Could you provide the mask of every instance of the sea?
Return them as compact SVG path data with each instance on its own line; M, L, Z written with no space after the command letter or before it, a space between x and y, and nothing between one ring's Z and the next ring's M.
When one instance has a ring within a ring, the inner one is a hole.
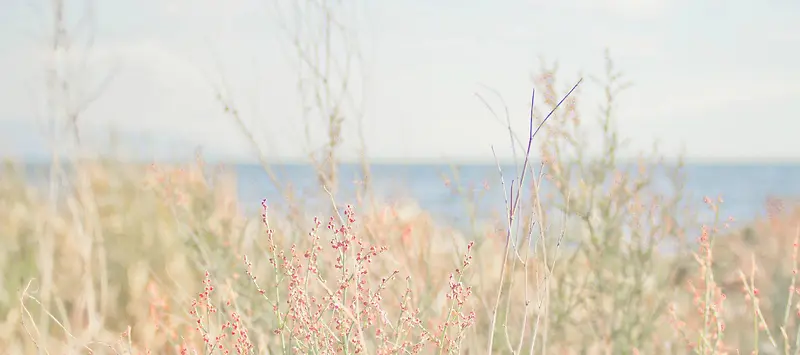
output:
M383 201L411 201L432 215L436 221L455 226L467 226L470 220L467 207L472 205L477 219L495 218L504 214L508 192L520 166L505 164L498 169L497 164L373 164L370 168L373 191ZM782 201L786 204L794 203L800 195L800 164L750 163L689 163L680 168L682 196L682 205L696 212L700 223L713 223L714 215L703 201L705 197L722 201L720 215L723 219L733 218L738 223L746 223L766 216L768 201ZM280 204L282 197L260 165L235 165L240 200L250 214L257 212L262 197ZM285 164L272 166L279 180L289 184L298 198L309 201L309 205L324 210L325 203L330 204L310 166ZM361 182L361 166L354 164L345 164L340 167L340 180L337 202L341 204L356 201L355 192ZM648 168L653 179L652 191L666 195L675 194L669 175L675 168L668 166ZM635 173L639 170L636 164L623 165L622 170ZM545 183L541 189L545 193L553 188Z
M472 219L489 220L504 216L510 186L520 167L512 164L501 165L499 170L496 164L384 164L370 165L370 179L374 196L380 202L412 204L430 214L436 222L456 227L468 227ZM696 217L703 223L713 223L713 215L703 202L704 197L723 200L720 215L725 219L731 217L739 223L745 223L767 216L767 202L778 200L790 205L800 197L800 164L750 163L687 163L681 169L682 205L696 212ZM248 164L221 165L228 171L233 171L236 175L239 202L244 213L258 215L262 199L266 199L270 205L279 207L285 203L283 195L260 165ZM290 188L294 199L300 199L311 214L323 216L330 212L331 201L321 186L311 166L300 164L272 164L271 168L285 189ZM342 164L339 168L339 186L336 196L336 203L341 206L345 204L356 204L357 198L356 191L363 182L361 166L357 164ZM653 178L652 191L668 196L676 193L667 177L673 168L668 166L648 169ZM33 164L26 167L28 178L44 184L46 176L46 164ZM636 174L638 165L622 165L621 170ZM553 188L545 183L541 191L544 196ZM534 168L538 170L540 165L533 162Z

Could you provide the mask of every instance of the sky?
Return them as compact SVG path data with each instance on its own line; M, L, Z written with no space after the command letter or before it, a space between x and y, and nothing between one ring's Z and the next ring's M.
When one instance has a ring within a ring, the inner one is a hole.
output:
M533 78L543 64L559 62L559 88L568 89L578 78L602 74L606 48L632 87L620 95L615 121L621 135L631 140L624 153L633 156L659 142L662 154L700 160L798 160L800 155L800 27L800 2L789 0L742 1L636 0L374 1L356 0L337 5L335 15L345 32L335 32L331 54L341 65L344 52L360 54L350 67L341 152L346 160L358 156L360 121L368 155L377 160L492 160L492 147L502 159L511 155L506 128L495 120L475 93L483 94L497 111L503 108L487 87L498 92L506 103L518 134L525 135ZM119 149L144 159L189 157L201 146L207 156L240 161L254 160L253 147L216 98L221 87L268 158L299 160L325 143L323 120L305 111L301 83L310 83L292 43L315 44L310 32L324 24L308 7L303 12L293 5L314 3L306 0L126 0L86 1L65 0L72 45L57 63L70 84L72 99L58 108L95 98L82 112L79 123L83 142L94 149L107 151L106 132L112 128L123 141ZM0 156L33 157L48 151L41 132L49 114L47 102L46 70L52 62L52 0L0 0ZM581 109L587 122L596 116L603 89L585 79L580 88ZM588 134L589 143L598 143L598 135ZM328 81L336 92L338 75Z

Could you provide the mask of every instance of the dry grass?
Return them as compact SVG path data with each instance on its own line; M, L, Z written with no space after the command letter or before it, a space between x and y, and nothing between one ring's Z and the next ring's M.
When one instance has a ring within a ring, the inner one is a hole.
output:
M504 176L502 186L509 209L495 230L475 230L468 236L436 223L423 211L409 213L394 205L361 210L358 205L317 218L293 208L281 209L282 201L265 202L263 218L246 216L239 210L234 177L199 163L179 166L141 167L103 160L79 161L69 179L74 182L60 204L50 204L46 191L32 186L13 164L0 174L0 266L3 270L0 294L0 351L13 354L117 353L121 354L204 353L370 353L514 353L655 354L763 352L798 353L797 260L798 212L776 211L773 218L734 232L721 222L696 228L690 219L678 218L685 211L678 177L673 195L657 195L645 164L636 173L625 173L615 159L621 143L613 126L614 99L619 93L619 76L609 64L607 83L608 102L599 122L604 151L600 158L585 158L577 96L571 96L543 128L545 164L523 168L530 196L519 194L521 177ZM553 71L545 69L540 82L544 106L554 107L561 96ZM707 200L708 206L721 215L719 201ZM542 183L553 187L547 195L540 195ZM664 245L676 246L677 253L664 253ZM512 141L525 152L525 139ZM297 229L297 220L308 221L304 229Z

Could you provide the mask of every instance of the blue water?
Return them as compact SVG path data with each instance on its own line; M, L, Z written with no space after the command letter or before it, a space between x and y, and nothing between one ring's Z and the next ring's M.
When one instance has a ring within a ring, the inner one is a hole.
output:
M441 223L464 227L469 224L466 201L473 200L478 219L491 219L504 215L504 200L497 166L492 164L454 166L443 164L379 164L370 166L373 189L381 201L413 201ZM800 164L766 164L688 164L682 169L684 205L695 211L701 222L710 222L713 217L703 203L703 197L723 197L722 218L732 217L744 223L766 215L766 201L770 198L793 200L800 196ZM294 198L301 200L309 213L325 216L330 205L329 199L321 188L311 167L303 165L272 165L280 182L292 189ZM239 201L246 213L258 214L261 199L267 198L272 206L280 208L285 200L259 165L231 165L237 176ZM361 179L359 166L345 164L340 167L340 189L336 199L339 204L354 203L357 184ZM655 180L653 187L656 191L668 195L673 193L663 171L656 169L651 172ZM28 179L43 182L45 165L28 165ZM514 166L503 166L507 189L514 175ZM462 186L461 192L456 191L455 186ZM546 194L549 188L546 184L543 188ZM626 169L635 172L635 166Z
M489 218L503 215L504 202L497 165L464 165L456 167L443 164L399 165L372 165L371 169L374 191L385 200L413 200L441 222L462 225L467 222L464 190L475 200L478 218ZM703 197L708 196L715 199L720 196L724 199L721 212L723 218L732 217L741 222L746 222L766 215L765 203L769 197L792 200L800 196L800 164L785 165L771 164L690 164L682 168L684 204L697 212L701 219L711 220L712 216L703 203ZM240 201L251 211L255 211L264 196L274 203L281 203L282 198L260 166L240 165L235 167L238 177ZM312 208L322 208L328 202L318 197L324 195L310 167L301 165L276 165L274 169L280 181L288 183L297 191L296 196L304 200ZM341 204L354 202L357 182L361 180L358 165L342 165L340 190L337 200ZM653 188L657 191L666 194L673 193L663 170L656 170L651 173L655 181ZM504 166L504 172L507 188L514 175L514 166ZM454 188L457 184L463 187L462 193L457 193Z

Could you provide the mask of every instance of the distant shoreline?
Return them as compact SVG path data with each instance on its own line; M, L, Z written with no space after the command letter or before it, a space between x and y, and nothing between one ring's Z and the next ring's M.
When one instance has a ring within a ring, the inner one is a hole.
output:
M749 159L685 159L682 164L689 166L725 167L736 166L746 167L769 166L800 166L800 159L795 160L783 159L765 159L761 160ZM405 160L397 159L377 159L369 162L370 166L495 166L498 162L482 160ZM195 159L178 159L172 160L162 159L158 160L130 159L118 159L114 162L135 165L182 165L195 163ZM262 166L258 161L244 161L217 159L209 159L203 158L204 162L212 165L235 166ZM10 162L16 165L35 166L50 165L51 159L30 159L26 160L6 157L0 158L3 163ZM268 165L279 166L312 166L307 160L286 160L268 161ZM677 159L647 160L648 165L661 164L673 165L678 163ZM636 165L642 161L634 159L621 159L616 162L621 165ZM359 166L363 163L358 161L342 161L341 166ZM517 164L521 165L522 161L517 162L509 160L499 162L501 166L511 166ZM540 161L533 159L529 161L529 165L540 165ZM89 158L93 161L103 160L105 158Z

